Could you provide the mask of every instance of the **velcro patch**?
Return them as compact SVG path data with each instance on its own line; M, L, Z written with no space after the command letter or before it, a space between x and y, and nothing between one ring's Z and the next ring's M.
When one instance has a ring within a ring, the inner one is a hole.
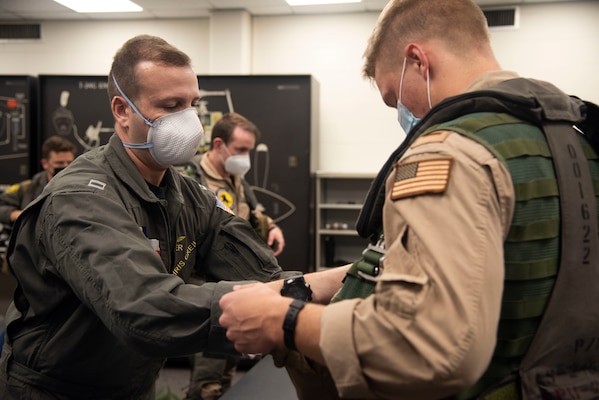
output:
M95 179L90 179L89 183L88 181L88 186L91 187L102 190L104 190L106 186L106 183L103 182Z
M395 178L393 185L391 196L391 200L398 200L404 198L430 193L441 193L446 190L450 172L452 159L450 158L437 158L414 162L401 163L396 165Z
M431 143L440 143L444 142L451 132L452 131L440 131L434 132L424 136L419 137L415 141L410 147L413 148L426 144Z

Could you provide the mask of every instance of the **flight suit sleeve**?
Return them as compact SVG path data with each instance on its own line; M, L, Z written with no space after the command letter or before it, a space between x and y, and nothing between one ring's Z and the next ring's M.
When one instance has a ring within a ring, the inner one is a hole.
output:
M255 231L248 221L242 218L229 215L217 208L213 214L213 239L207 240L209 251L203 250L207 257L200 263L203 270L201 273L208 282L216 282L210 305L210 331L208 348L213 349L230 347L230 343L226 337L226 330L219 324L218 320L222 312L218 303L221 297L233 288L229 281L248 283L248 280L264 282L280 279L292 276L301 275L301 271L285 271L279 265L271 249L257 235Z
M216 210L211 223L213 229L201 251L206 256L201 265L207 281L232 280L244 280L251 279L264 282L283 278L288 275L279 265L272 251L258 235L248 221L240 217L230 216L220 217L225 212ZM295 275L301 273L295 271Z
M459 392L472 385L486 369L494 350L503 284L503 242L509 229L514 207L514 195L510 176L503 164L481 145L470 139L452 132L439 132L417 140L396 165L387 180L385 204L383 211L386 254L374 294L363 300L356 299L338 302L326 307L322 319L320 346L339 393L346 397L420 399L444 397Z
M224 339L224 332L216 326L217 320L214 314L221 295L231 290L235 282L206 283L200 286L186 283L179 277L168 272L158 254L124 208L109 196L82 190L77 192L53 194L44 201L37 229L42 250L47 260L44 264L39 266L41 274L60 277L77 298L90 309L117 338L146 356L161 357L184 355L201 351L209 345L214 352L233 352L233 345ZM74 326L64 329L78 329Z

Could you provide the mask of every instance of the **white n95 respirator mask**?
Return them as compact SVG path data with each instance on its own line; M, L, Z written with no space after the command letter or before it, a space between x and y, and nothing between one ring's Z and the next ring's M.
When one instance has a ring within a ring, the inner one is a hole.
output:
M196 153L202 139L203 133L203 128L197 113L196 108L192 107L173 113L167 114L152 121L144 117L134 104L124 93L121 89L113 76L112 78L118 91L131 107L136 114L150 127L146 142L136 144L123 142L124 147L136 149L148 149L153 159L159 164L165 167L182 164L190 160Z

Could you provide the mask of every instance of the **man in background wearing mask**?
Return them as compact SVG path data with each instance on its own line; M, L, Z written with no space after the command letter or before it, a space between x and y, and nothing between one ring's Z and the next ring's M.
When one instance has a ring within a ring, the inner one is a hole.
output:
M192 177L216 194L217 198L238 216L250 221L258 233L274 251L275 257L281 253L285 245L283 233L273 220L262 212L263 208L258 202L249 184L245 181L244 176L250 168L250 154L260 136L260 132L254 123L238 113L232 112L223 115L213 126L211 136L211 150L204 154L198 154L182 171ZM228 389L239 359L236 355L225 358L212 358L199 353L194 356L190 384L186 394L186 400L216 400Z
M76 149L73 143L66 139L59 136L52 136L45 140L42 146L41 163L43 171L36 173L31 179L9 186L0 196L0 223L5 224L12 224L30 202L39 196L44 188L55 175L70 164L75 159Z
M155 381L166 358L193 354L208 349L216 353L235 353L218 322L220 297L232 289L234 282L249 279L264 281L298 274L282 271L272 252L257 235L247 221L232 214L207 190L171 166L185 164L192 158L201 141L203 130L194 106L199 99L198 80L187 55L158 37L142 35L128 40L115 54L108 80L108 91L116 132L105 145L79 156L67 169L51 180L40 196L25 209L15 223L7 253L9 265L18 285L6 317L6 339L0 360L0 398L4 400L61 398L112 399L153 399L155 394ZM201 285L188 283L193 273L207 282Z
M241 287L221 298L221 322L239 351L250 353L274 352L279 363L287 366L301 399L498 399L599 398L599 347L590 345L582 351L579 343L596 343L599 314L586 305L599 303L599 247L596 220L599 172L597 152L591 141L599 135L598 107L571 97L549 83L519 77L516 73L502 70L492 51L486 17L473 0L391 0L382 11L366 48L363 75L375 83L386 106L396 108L407 139L390 156L371 186L356 226L361 236L370 238L371 244L343 281L330 286L331 304L305 303L280 296L278 282ZM322 271L305 276L311 282L317 281ZM555 138L568 142L553 147Z
M263 206L258 202L254 193L244 177L251 167L250 154L260 137L260 132L254 123L238 113L232 112L223 115L213 126L211 136L211 150L204 154L197 154L185 168L184 173L195 178L199 182L210 189L218 198L238 216L250 221L259 234L274 251L275 256L281 254L285 245L284 235L279 226L275 224L273 220L265 214Z
M27 205L41 194L44 188L55 175L70 164L75 158L76 152L76 148L72 142L60 136L52 136L45 140L42 146L42 153L41 164L43 171L34 174L32 178L9 186L0 196L0 223L2 228L3 236L8 237L12 228L12 225ZM8 273L8 266L6 262L4 250L0 256L2 260L2 272Z

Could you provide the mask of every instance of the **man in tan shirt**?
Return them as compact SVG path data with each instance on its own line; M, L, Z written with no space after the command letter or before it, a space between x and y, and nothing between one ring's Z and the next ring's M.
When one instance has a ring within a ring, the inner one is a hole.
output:
M338 277L350 267L305 276L313 291L313 301L305 304L279 295L281 282L238 287L219 301L223 311L220 321L238 351L252 353L273 353L279 365L287 365L301 399L319 398L439 399L462 393L472 388L486 371L494 356L502 313L506 262L513 254L504 252L518 203L510 165L499 158L492 144L474 140L466 121L462 130L450 129L428 122L444 116L454 96L491 88L516 78L516 74L501 70L491 48L485 17L477 5L469 0L392 0L379 17L365 53L364 76L374 81L386 105L398 109L398 119L408 138L386 165L389 172L378 177L386 180L382 213L371 217L376 228L377 217L382 222L383 234L373 247L382 256L371 277L359 269L360 280L373 282L373 292L361 298L342 295L355 280L348 274L343 285ZM539 128L519 119L512 128L491 129L492 137L521 133L543 136ZM554 207L541 206L536 215L553 213ZM476 122L479 115L470 115L467 108L461 113ZM557 247L552 247L553 261L559 260ZM297 352L285 349L298 349L305 358L302 365ZM492 118L506 118L502 115L490 113ZM326 305L334 297L344 299ZM331 373L328 379L322 365ZM505 373L506 378L519 367ZM569 97L556 91L556 96Z

